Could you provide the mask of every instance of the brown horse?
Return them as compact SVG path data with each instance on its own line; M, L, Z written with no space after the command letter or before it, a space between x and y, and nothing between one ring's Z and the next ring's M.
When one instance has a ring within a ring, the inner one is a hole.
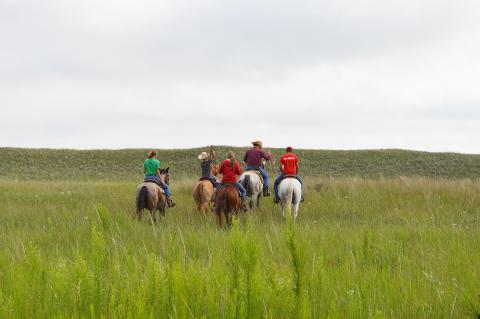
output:
M218 189L215 201L215 212L218 219L219 226L223 226L223 219L225 218L227 226L231 226L232 222L232 216L233 214L237 215L242 205L240 197L237 189L234 184L227 183L224 184Z
M165 210L167 206L167 200L163 190L160 186L153 182L143 182L138 186L137 190L136 201L136 205L137 209L136 214L139 221L141 220L143 213L143 209L149 209L151 216L153 222L156 223L156 218L155 214L157 209L163 217L165 214ZM160 179L167 184L169 184L169 168L165 169L160 169Z
M213 200L214 190L213 184L208 180L202 180L197 182L194 188L193 193L193 197L195 201L198 211L202 213L206 214L209 209L209 203ZM218 166L212 164L212 173L215 177L218 172Z
M214 188L212 183L208 180L202 180L197 182L194 188L193 195L198 211L202 213L206 214L209 209L209 205L212 200L214 192Z

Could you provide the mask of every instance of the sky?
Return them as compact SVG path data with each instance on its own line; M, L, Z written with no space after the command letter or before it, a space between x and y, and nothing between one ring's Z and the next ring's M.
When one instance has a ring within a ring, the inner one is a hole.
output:
M441 0L343 0L329 1L307 0L188 0L0 0L0 146L18 147L91 149L102 148L185 148L212 145L246 146L253 140L262 140L266 148L290 146L297 148L322 149L376 149L395 148L480 154L480 0L447 1Z

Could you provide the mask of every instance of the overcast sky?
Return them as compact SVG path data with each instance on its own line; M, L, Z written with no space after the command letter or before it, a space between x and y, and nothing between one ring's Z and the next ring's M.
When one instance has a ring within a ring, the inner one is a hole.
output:
M233 0L0 0L0 146L72 148L181 148L217 144L242 146L254 139L264 140L265 146L332 149L398 148L437 151L480 152L480 0L444 0L345 0L329 1L307 0L286 1Z

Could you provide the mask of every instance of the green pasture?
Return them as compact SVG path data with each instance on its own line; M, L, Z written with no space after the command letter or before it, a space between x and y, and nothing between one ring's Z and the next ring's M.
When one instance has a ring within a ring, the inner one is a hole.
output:
M402 176L415 177L480 179L480 155L474 155L450 153L434 153L400 150L368 150L346 151L324 150L294 150L300 157L301 172L303 175L327 178L359 177L364 178L397 177ZM143 149L105 150L77 150L0 148L0 179L33 180L122 181L137 179L143 174L143 162L149 150ZM158 156L163 167L170 166L173 175L177 178L191 178L199 173L197 155L202 151L208 151L208 147L194 149L160 150ZM240 148L220 146L216 148L220 159L224 157L227 150L233 149L241 161L246 148ZM283 150L266 148L272 152L277 161ZM266 165L271 174L278 172L278 167Z
M90 181L96 170L79 168L79 175L85 173L86 180L64 181L54 178L57 171L41 167L3 160L0 184L0 318L476 318L480 311L480 181L467 179L457 180L414 177L364 179L306 177L307 195L295 224L280 218L279 207L264 199L260 210L241 216L230 230L218 229L211 215L201 216L195 212L191 194L194 178L174 178L172 187L178 204L155 226L146 219L140 223L133 220L135 188L139 177L127 179L129 173L121 176L126 180L108 181L109 175L94 182ZM27 181L28 174L37 174L38 180ZM112 174L99 167L99 174Z

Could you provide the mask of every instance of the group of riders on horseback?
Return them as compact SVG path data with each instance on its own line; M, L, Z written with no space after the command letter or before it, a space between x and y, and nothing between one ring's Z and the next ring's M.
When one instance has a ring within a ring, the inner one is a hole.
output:
M240 195L242 202L241 211L248 211L245 203L247 191L243 185L238 181L237 177L243 173L239 162L235 159L235 155L231 150L227 154L227 158L219 165L218 170L215 164L216 158L216 153L212 146L209 153L203 152L197 157L200 161L201 176L200 180L209 180L215 189L213 198L215 198L219 190L223 185L232 184L236 187ZM262 192L264 197L270 196L269 185L269 177L264 165L264 161L273 161L272 154L263 150L263 144L260 140L252 142L253 147L246 152L243 159L245 164L245 171L253 171L259 174L263 180L263 188ZM274 202L279 204L280 200L278 188L280 183L284 178L289 177L295 178L300 182L301 188L301 201L303 201L303 184L298 172L299 167L298 162L298 156L293 153L293 147L286 147L286 153L280 157L280 170L281 174L275 179L274 186ZM172 194L169 188L168 181L162 180L162 172L159 161L156 157L156 151L151 151L144 163L144 171L145 175L144 182L153 182L160 186L164 193L166 198L166 203L168 207L174 207L176 204L172 198ZM220 182L215 177L218 173L223 175ZM168 175L168 168L165 170Z

